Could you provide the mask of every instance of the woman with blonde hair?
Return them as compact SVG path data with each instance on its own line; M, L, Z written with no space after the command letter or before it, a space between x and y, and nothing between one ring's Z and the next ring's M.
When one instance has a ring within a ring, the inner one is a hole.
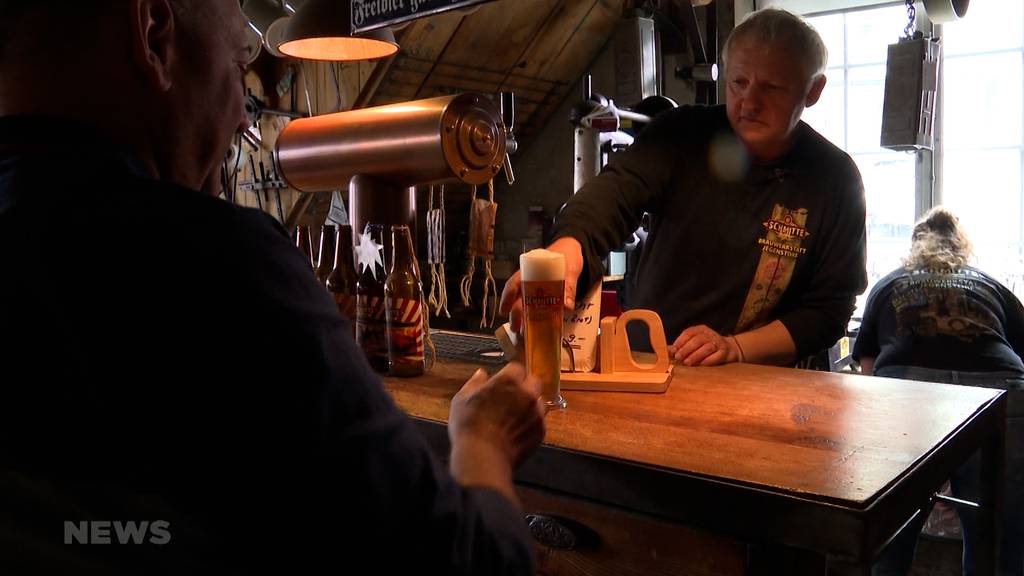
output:
M910 253L901 267L880 280L870 294L853 354L865 374L905 379L1006 389L1008 393L1006 440L1006 482L1001 513L1002 531L999 574L1024 574L1024 373L1024 309L1015 295L988 274L969 265L972 246L954 214L943 207L935 207L915 225ZM874 568L875 575L906 574L911 567L917 536L928 515L926 510L899 533ZM977 453L949 479L955 496L977 503L979 492L979 457ZM958 508L964 539L963 574L973 575L973 557L979 543L975 510Z

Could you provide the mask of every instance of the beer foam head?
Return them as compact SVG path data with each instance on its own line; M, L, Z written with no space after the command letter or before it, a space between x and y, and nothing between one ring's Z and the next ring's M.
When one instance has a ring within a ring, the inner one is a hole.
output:
M560 281L564 279L565 268L564 257L561 253L544 249L535 249L520 255L521 279L525 281Z

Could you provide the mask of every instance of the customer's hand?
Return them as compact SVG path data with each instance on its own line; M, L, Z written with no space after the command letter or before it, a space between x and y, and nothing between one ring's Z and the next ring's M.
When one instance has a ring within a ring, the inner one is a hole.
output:
M511 363L489 379L483 370L478 370L452 399L452 408L449 418L449 437L452 441L452 471L469 471L471 463L456 461L458 457L473 456L476 461L502 459L509 472L538 447L544 439L544 415L546 407L541 397L541 383L536 376L526 376L526 370L520 363Z
M558 239L545 249L563 254L565 261L565 286L564 305L567 310L572 311L575 305L576 286L583 267L582 247L576 239L569 237L564 237ZM517 333L521 331L523 312L521 278L520 272L516 271L508 280L503 289L499 310L503 314L509 315L510 323L512 330Z

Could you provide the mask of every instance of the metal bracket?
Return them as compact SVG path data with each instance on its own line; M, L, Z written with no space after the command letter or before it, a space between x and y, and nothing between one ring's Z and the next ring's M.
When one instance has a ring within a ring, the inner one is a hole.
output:
M980 509L981 505L977 503L952 497L937 493L932 496L933 501L941 502L963 508Z
M703 6L706 13L706 34L702 33L697 17L696 8L690 0L664 0L664 11L655 11L656 20L660 28L689 44L694 60L693 66L677 68L675 72L677 78L695 81L697 85L697 103L708 104L716 104L718 99L715 83L718 77L717 54L718 40L716 10L714 3Z
M265 181L255 181L257 182L247 181L238 184L239 188L246 191L258 191L276 189L283 189L288 187L288 184L282 180L269 180Z

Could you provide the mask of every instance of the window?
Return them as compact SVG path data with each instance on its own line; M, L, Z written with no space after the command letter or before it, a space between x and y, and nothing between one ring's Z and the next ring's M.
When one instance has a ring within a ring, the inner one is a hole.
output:
M1024 214L1022 204L1022 156L1024 152L1024 0L1001 0L997 2L972 2L965 19L944 25L941 31L944 59L941 80L943 114L941 128L941 202L957 213L974 246L977 266L997 278L1020 297L1024 296L1022 241Z
M890 151L879 146L887 46L899 37L906 22L906 8L901 5L807 17L825 40L829 53L826 87L820 101L805 112L802 119L839 147L847 151L856 163L864 181L867 206L868 264L869 289L858 300L857 318L861 315L870 288L880 279L901 264L901 258L907 254L915 215L915 156L911 153Z
M975 246L975 265L999 279L1020 297L1024 297L1024 60L1024 0L972 3L965 19L936 28L943 45L943 65L940 75L941 120L937 125L934 169L918 169L916 154L890 151L879 147L887 45L901 37L907 20L905 3L858 0L829 0L814 4L803 0L776 0L765 3L802 12L821 34L829 49L828 83L820 102L805 112L804 120L853 157L863 175L867 202L869 292L874 283L898 265L907 252L913 224L920 211L941 202L956 212ZM936 180L934 199L924 181L934 173ZM859 297L857 316L861 315L867 295ZM808 12L839 8L843 9L827 13ZM849 9L854 4L875 6Z

